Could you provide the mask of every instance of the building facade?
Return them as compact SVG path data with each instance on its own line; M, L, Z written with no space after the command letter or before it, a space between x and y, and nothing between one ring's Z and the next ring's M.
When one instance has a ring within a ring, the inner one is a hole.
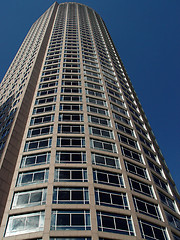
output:
M32 26L7 72L0 86L0 192L1 239L64 240L127 240L144 239L153 240L180 240L180 234L179 195L136 94L126 72L105 25L100 16L93 10L85 5L74 3L54 3Z

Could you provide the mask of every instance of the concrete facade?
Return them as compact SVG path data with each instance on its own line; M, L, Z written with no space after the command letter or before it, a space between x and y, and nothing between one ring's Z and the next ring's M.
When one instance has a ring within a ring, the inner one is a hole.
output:
M33 25L18 52L0 86L1 96L1 110L0 114L1 126L1 135L0 150L1 158L0 179L1 203L0 214L2 218L0 234L0 239L87 240L120 240L146 239L175 240L180 239L179 197L170 174L142 108L106 27L100 16L93 10L85 5L74 3L54 3Z

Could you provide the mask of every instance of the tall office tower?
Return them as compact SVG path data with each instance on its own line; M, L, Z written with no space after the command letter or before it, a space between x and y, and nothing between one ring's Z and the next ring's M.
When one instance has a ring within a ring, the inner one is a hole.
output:
M54 3L32 26L6 74L1 84L0 141L1 166L0 173L0 213L2 217L0 239L65 240L133 240L137 239L158 240L180 240L179 196L151 129L134 90L102 19L94 10L81 4L73 3Z

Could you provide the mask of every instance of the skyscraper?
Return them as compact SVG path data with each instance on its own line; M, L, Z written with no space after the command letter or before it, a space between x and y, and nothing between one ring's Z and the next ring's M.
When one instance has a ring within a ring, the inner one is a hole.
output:
M1 239L102 240L123 240L144 239L175 240L180 239L179 198L174 183L134 90L105 25L100 16L93 10L81 4L71 3L54 3L32 26L6 74L0 86L1 93L0 98L1 109L0 116L0 151L1 163L0 176L1 180L0 211L2 218L0 235Z

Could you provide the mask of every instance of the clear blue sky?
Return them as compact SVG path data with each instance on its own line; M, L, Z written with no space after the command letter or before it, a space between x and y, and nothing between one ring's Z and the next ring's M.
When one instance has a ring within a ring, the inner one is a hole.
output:
M180 83L180 0L152 0L150 1L140 0L80 0L78 2L85 4L91 7L99 13L104 20L135 89L161 149L174 180L180 191L180 126L180 103L179 99ZM28 31L31 26L34 22L54 1L50 0L10 0L1 2L0 15L0 82L3 77ZM60 3L63 1L56 1Z

